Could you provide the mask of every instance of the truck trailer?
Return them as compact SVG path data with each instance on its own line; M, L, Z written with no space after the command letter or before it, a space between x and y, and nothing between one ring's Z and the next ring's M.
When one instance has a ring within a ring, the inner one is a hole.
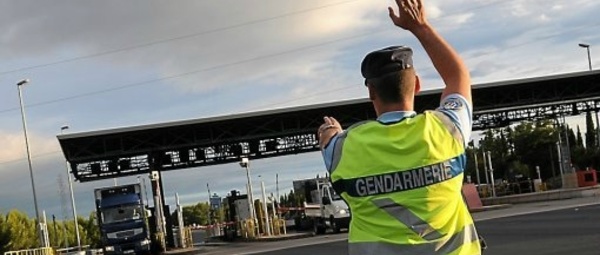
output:
M306 218L312 226L314 234L322 234L326 232L327 228L331 228L334 233L338 233L342 229L348 229L350 220L350 212L347 204L333 189L329 179L324 177L292 181L295 194L304 196L305 200L303 205Z
M142 197L142 192L140 184L129 184L127 185L99 188L94 190L98 226L101 233L101 239L103 252L108 255L115 254L151 254L151 243L146 206Z

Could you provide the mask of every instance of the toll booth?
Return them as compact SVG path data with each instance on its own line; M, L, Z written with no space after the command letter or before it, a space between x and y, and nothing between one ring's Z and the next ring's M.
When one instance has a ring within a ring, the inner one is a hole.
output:
M165 231L166 232L165 241L166 248L176 248L173 230L173 220L171 216L169 206L165 204L164 208L165 216L164 214L166 228ZM160 241L156 239L155 233L157 233L156 218L157 212L155 207L147 207L152 213L148 219L148 223L152 239L153 251L160 251L161 249L160 245Z
M222 201L222 205L225 210L225 220L227 224L223 227L224 240L231 241L235 240L236 238L240 237L240 229L238 229L239 225L238 224L243 221L250 218L248 210L249 210L247 199L247 194L240 194L240 192L236 190L232 190Z
M578 186L581 187L595 186L598 184L597 177L597 173L595 169L586 169L588 170L578 171L577 170L577 174Z

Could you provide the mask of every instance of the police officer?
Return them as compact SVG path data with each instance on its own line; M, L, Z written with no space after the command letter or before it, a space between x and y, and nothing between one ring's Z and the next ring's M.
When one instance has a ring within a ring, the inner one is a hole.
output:
M465 148L471 134L472 118L471 82L469 72L459 55L436 31L427 21L422 0L396 0L399 10L398 14L389 6L389 15L394 25L409 31L419 40L445 84L441 97L440 105L437 109L419 114L414 113L414 99L420 88L420 81L413 66L412 51L409 47L401 46L388 47L368 53L362 62L361 71L377 116L377 120L362 122L349 127L345 132L334 117L324 117L324 122L318 130L320 144L333 186L349 205L352 213L349 235L349 254L365 255L370 254L384 255L397 254L445 254L462 255L481 254L481 248L473 220L462 198L461 192L466 158Z

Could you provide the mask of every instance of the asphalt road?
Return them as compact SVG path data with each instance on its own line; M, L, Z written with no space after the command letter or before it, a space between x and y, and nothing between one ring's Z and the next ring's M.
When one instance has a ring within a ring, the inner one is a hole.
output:
M563 255L567 254L590 255L600 255L600 197L564 200L517 205L504 209L475 213L474 215L479 233L485 237L489 247L483 254L488 255L515 255L519 254L538 255ZM347 234L331 234L323 236L275 242L257 243L232 243L217 247L205 247L197 254L214 255L237 254L286 255L347 255Z
M587 255L600 255L600 204L591 206L579 207L554 211L503 218L480 222L477 224L480 234L484 236L489 247L484 254L496 255L505 254L533 254L556 255L572 254Z
M480 234L485 238L488 244L488 249L482 254L489 255L523 254L558 255L572 254L585 255L600 255L600 205L582 207L509 217L478 222L477 226ZM338 241L330 243L305 246L269 252L259 253L266 255L303 255L307 254L316 255L320 254L333 255L347 255L346 241Z

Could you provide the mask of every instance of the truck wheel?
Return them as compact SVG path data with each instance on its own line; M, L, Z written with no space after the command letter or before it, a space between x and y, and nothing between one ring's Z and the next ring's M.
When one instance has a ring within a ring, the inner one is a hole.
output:
M325 222L321 219L317 219L313 221L313 233L314 235L318 235L325 234L326 230Z
M330 225L333 232L334 233L340 233L340 228L335 220L333 216L330 216Z
M326 228L327 230L325 219L319 219L318 222L317 227L318 225L317 233L320 234L325 234L326 232Z
M326 233L326 228L325 226L322 226L318 227L318 234L319 234L321 235Z

